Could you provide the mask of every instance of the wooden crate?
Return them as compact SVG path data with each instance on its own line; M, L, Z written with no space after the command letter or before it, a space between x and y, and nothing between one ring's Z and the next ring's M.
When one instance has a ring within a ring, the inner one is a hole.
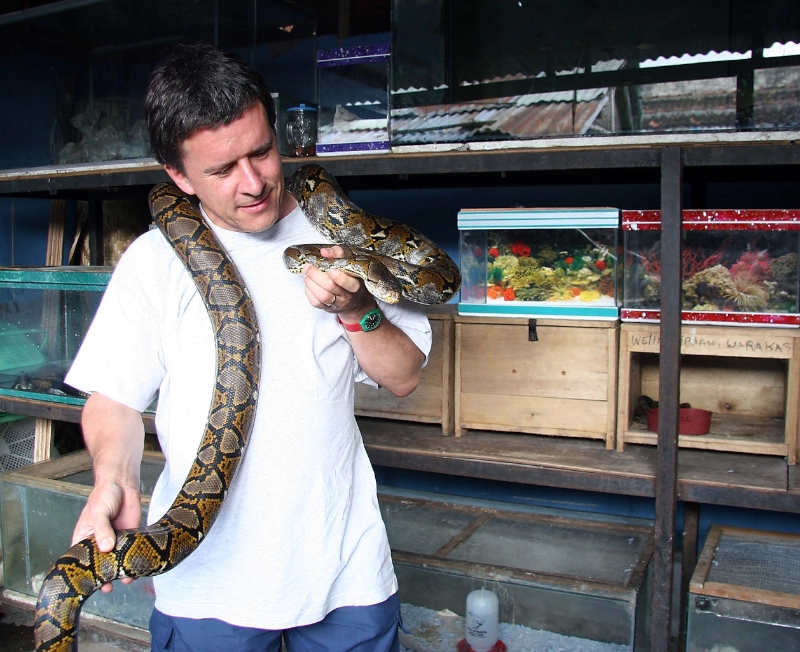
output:
M427 312L432 332L432 346L426 366L423 370L419 385L413 393L406 397L397 397L384 388L377 389L362 383L356 383L355 402L355 415L360 416L384 418L441 424L444 435L453 435L453 403L454 327L453 322L455 311L455 306L443 306L438 308L430 308Z
M455 434L460 436L464 429L474 429L586 438L604 440L608 449L613 448L615 434L618 321L557 320L506 318L456 317L455 417Z
M800 639L800 576L796 559L800 551L800 536L790 533L761 531L712 524L689 585L687 652L703 652L707 650L736 650L742 652L782 651L797 650Z
M791 329L683 325L682 330L681 401L712 412L711 430L706 436L679 436L680 447L783 456L793 465L796 459L798 436L798 404L800 389L800 351L797 343L800 331ZM660 343L659 326L655 324L623 323L620 334L619 401L617 421L617 448L622 451L626 443L657 444L657 434L647 430L646 422L634 419L634 410L641 395L658 400L658 355Z

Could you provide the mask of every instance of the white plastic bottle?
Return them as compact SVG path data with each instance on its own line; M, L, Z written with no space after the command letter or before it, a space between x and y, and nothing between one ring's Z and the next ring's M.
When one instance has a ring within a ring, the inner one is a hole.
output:
M499 633L499 602L495 593L482 588L468 594L467 598L466 619L466 640L474 652L490 652L497 642Z

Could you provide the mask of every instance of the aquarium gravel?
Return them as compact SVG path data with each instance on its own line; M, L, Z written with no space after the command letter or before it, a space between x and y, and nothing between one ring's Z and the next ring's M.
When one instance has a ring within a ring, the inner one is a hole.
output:
M464 618L448 610L438 612L430 609L409 604L403 602L401 609L404 627L409 632L400 634L401 652L455 652L458 642L464 637L465 627ZM629 646L602 642L568 636L542 630L535 630L519 625L501 623L499 628L500 638L506 645L509 652L629 652Z

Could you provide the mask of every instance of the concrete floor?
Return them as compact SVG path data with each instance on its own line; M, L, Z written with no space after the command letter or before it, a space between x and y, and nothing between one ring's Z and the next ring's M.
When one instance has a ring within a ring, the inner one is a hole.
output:
M33 629L30 625L21 623L19 617L14 618L7 613L0 613L0 652L34 652L34 644ZM124 644L116 644L109 642L107 638L92 631L82 631L79 637L79 652L146 652L150 647L128 643Z

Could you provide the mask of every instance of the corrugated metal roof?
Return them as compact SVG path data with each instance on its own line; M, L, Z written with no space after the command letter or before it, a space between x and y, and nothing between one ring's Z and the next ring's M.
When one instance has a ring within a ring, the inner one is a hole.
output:
M593 89L591 93L585 94L586 100L577 99L582 96L575 93L552 93L501 98L454 105L439 105L400 109L392 113L392 139L395 144L426 142L456 142L485 139L489 137L522 138L532 138L547 135L568 135L585 133L608 101L608 89Z

